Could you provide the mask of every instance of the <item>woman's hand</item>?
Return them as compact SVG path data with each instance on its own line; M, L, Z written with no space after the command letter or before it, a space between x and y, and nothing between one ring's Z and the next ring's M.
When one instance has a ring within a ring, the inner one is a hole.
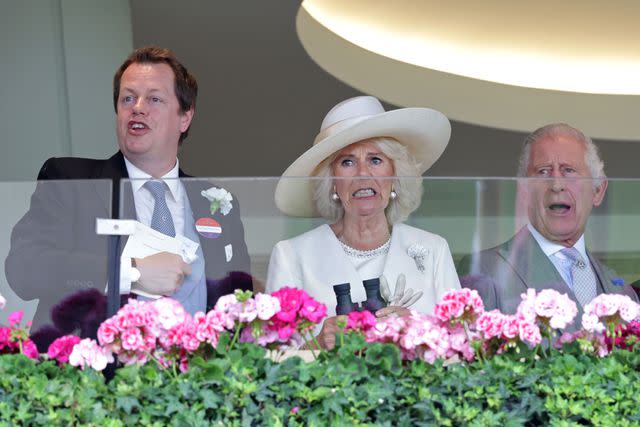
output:
M424 293L421 291L414 292L413 288L406 288L406 278L404 274L400 274L397 280L394 293L392 296L387 280L383 275L380 279L380 292L384 300L388 302L390 306L394 306L409 307L418 301Z
M317 337L316 337L321 347L325 349L330 350L334 348L336 341L335 334L340 332L343 330L338 325L338 320L340 317L344 318L344 316L333 316L325 319L321 330Z
M401 317L409 316L412 312L410 310L404 307L398 306L389 306L376 311L375 316L380 319L380 318L384 318L392 316Z

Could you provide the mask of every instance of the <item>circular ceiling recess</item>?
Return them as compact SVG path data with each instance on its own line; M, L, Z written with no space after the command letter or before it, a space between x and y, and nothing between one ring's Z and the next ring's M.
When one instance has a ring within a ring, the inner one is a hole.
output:
M424 106L438 109L452 119L489 127L529 132L542 125L554 122L567 122L595 138L626 140L640 140L640 29L636 22L640 14L640 2L629 0L610 4L592 0L573 2L458 1L454 2L402 0L386 1L358 0L304 0L296 16L298 37L307 52L316 63L332 75L359 90L400 106Z

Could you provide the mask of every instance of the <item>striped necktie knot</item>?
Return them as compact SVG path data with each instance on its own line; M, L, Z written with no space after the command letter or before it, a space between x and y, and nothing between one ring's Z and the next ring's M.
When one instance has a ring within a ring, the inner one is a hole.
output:
M582 256L578 250L573 247L568 248L564 248L561 252L574 264L579 268L585 268L587 264Z

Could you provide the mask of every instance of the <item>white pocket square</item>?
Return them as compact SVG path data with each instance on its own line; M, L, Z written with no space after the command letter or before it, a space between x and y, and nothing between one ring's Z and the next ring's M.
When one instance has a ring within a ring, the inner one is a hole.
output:
M226 260L228 262L232 259L233 255L233 253L232 244L229 244L225 246L225 250Z

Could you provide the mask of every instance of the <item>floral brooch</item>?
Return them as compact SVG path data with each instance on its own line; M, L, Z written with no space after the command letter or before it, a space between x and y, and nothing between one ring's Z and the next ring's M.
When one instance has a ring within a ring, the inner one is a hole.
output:
M427 249L423 246L419 244L413 244L408 248L407 252L409 257L413 258L417 268L422 274L425 270L425 264L424 266L425 258L427 253Z
M210 201L210 210L212 216L219 210L225 216L231 211L232 207L233 196L226 190L222 188L214 187L202 191L201 195Z

